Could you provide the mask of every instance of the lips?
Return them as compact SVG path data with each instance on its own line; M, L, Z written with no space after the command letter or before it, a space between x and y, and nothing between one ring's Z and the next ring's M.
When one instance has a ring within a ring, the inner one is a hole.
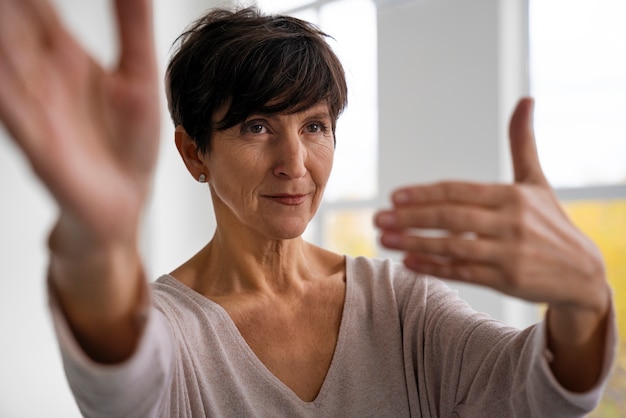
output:
M269 195L263 196L275 202L280 204L293 206L302 204L306 201L308 194L276 194L274 195Z

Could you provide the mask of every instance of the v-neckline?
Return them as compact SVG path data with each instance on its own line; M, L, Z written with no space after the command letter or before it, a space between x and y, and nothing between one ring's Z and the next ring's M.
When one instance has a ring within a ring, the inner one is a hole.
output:
M331 361L321 386L315 398L311 401L306 401L296 394L293 389L276 376L261 360L247 342L241 333L227 310L218 303L190 288L169 274L164 276L175 282L177 287L181 287L195 299L200 301L208 306L221 317L228 329L234 342L238 344L242 352L253 367L270 382L302 405L315 407L323 401L325 393L329 391L329 387L338 367L335 363L341 363L341 357L344 350L349 318L351 318L352 301L351 258L345 255L345 280L346 286L339 330Z

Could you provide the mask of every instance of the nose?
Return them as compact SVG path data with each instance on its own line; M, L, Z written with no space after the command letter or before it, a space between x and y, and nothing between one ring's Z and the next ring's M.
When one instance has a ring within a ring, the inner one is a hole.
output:
M301 178L306 174L307 170L305 163L307 152L306 148L298 134L286 132L278 138L275 144L276 159L274 169L274 174L279 177L286 178Z

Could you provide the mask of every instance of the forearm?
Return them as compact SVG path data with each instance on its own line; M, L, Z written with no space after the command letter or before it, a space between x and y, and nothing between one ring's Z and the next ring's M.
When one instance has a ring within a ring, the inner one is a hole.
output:
M611 296L609 288L604 286L605 304L597 309L569 307L549 307L547 315L548 346L554 356L550 366L555 377L563 387L573 392L583 392L589 390L596 384L601 373L604 362L605 344L611 306Z
M61 220L55 228L50 238L50 262L48 276L50 289L54 294L74 336L86 354L96 362L105 363L116 363L124 360L133 352L142 329L142 315L147 303L147 286L135 238L105 243L95 243L73 231L69 232L67 227Z
M167 410L163 404L168 401L166 394L173 378L174 348L166 318L152 306L146 311L146 321L136 346L131 356L122 363L111 365L94 362L80 346L60 309L56 299L52 294L50 302L51 313L63 361L64 370L70 387L83 416L90 417L151 417L162 416L159 411Z

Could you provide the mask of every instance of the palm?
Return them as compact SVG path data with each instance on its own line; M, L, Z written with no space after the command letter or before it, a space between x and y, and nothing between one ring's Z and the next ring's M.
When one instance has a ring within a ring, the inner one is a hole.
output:
M156 68L150 31L148 2L141 0L117 0L123 53L116 71L106 72L80 48L62 27L47 4L18 0L0 0L0 11L3 41L0 50L0 117L29 159L34 170L46 185L59 204L63 213L78 221L82 229L97 239L107 239L134 232L149 188L157 153L159 124ZM144 13L137 26L129 27L131 12L137 25L137 12ZM24 36L5 36L5 31Z

